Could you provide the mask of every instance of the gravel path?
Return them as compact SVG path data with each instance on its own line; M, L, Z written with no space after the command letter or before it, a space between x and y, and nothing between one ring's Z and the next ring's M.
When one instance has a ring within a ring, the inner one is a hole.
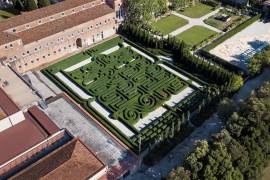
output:
M184 160L188 153L194 150L196 141L205 139L208 140L210 139L212 134L219 132L223 128L223 124L221 120L215 114L207 120L198 128L187 138L183 142L178 145L170 152L157 164L152 167L147 167L143 165L138 171L127 179L133 180L142 179L153 180L159 179L166 176L173 168L178 166L182 164ZM237 94L232 98L237 102L242 101L249 97L250 93L255 89L262 85L266 80L270 80L270 70L265 70L261 75L247 82Z

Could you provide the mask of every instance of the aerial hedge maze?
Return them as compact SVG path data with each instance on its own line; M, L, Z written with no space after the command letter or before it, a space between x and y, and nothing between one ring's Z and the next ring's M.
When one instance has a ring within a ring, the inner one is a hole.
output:
M157 64L152 62L131 49L131 47L121 47L120 49L108 55L96 54L92 55L92 62L71 72L66 72L60 68L62 73L85 92L94 98L83 100L79 98L75 99L85 107L90 113L97 114L101 122L114 132L121 139L129 145L136 151L140 145L140 148L146 148L157 141L167 137L171 135L172 131L180 131L187 123L188 115L185 110L196 107L200 104L203 97L201 91L186 81L166 70ZM106 118L97 112L98 111L89 105L93 100L102 105L111 114L111 118L119 120L136 135L132 137L128 137L123 134L120 129L111 124ZM139 131L134 126L138 121L161 106L167 110L163 115ZM173 107L167 106L166 101L170 100L171 96L179 93L188 87L194 88L194 92L181 101ZM55 66L53 65L42 71L49 77L59 84L67 93L75 97L74 93L62 82L53 75Z

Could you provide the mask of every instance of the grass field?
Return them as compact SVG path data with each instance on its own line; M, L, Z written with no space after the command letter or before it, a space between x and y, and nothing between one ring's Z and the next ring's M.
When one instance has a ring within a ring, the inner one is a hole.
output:
M4 19L5 19L15 16L14 14L4 10L0 10L0 21Z
M170 15L166 17L164 17L160 19L156 22L152 24L153 29L158 31L162 33L164 35L166 35L170 33L187 24L188 24L188 21L182 18L178 17L174 15Z
M85 108L90 113L93 115L113 133L125 143L132 148L138 150L139 141L141 140L143 148L145 148L163 134L166 135L165 130L167 133L173 124L181 129L187 126L186 119L187 115L185 113L194 111L201 102L203 96L200 90L196 87L190 84L194 80L183 80L181 76L176 75L148 58L140 53L131 46L123 46L123 39L118 37L89 49L85 51L53 65L43 70L42 72ZM182 91L189 89L195 90L181 100L173 105L167 105L168 101L171 101L172 96L179 98L182 92ZM71 82L84 92L90 96L86 99L81 97L70 85ZM124 129L114 124L117 120L134 133L134 136L127 136ZM81 62L92 57L91 62L72 70L66 69L77 65ZM101 105L109 114L109 116L105 115L100 109L92 105L93 102ZM60 73L69 79L70 83L66 83L55 74ZM155 118L146 121L141 119L148 119L147 115L155 111ZM117 47L117 49L105 55L104 51ZM157 116L160 107L165 111L161 116ZM144 124L142 128L138 128L137 123Z
M182 11L180 11L180 13L186 16L193 18L199 18L209 13L214 10L214 7L206 5L201 3L197 3L195 6L191 6L187 8L186 8Z
M215 34L216 34L216 32L202 26L194 26L189 29L176 36L177 39L182 40L189 45L193 47L199 44L210 37L211 36Z

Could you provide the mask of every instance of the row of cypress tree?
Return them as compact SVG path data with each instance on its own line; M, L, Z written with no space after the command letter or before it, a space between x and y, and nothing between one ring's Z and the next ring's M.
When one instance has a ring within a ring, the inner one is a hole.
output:
M48 6L51 4L50 0L13 0L14 8L20 11L29 11Z

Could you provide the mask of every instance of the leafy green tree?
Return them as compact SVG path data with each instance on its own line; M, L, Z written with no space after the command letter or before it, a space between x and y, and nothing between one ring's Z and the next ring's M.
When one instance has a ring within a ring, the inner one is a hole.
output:
M35 1L36 0L29 0L25 1L25 6L26 10L30 11L33 10L37 9L38 7Z
M50 0L39 0L38 3L38 7L40 8L45 7L51 5L51 4Z
M168 177L167 176L167 180L191 180L190 173L187 169L186 171L183 167L179 167L171 171Z
M219 103L218 108L218 114L219 118L220 118L225 121L226 120L232 115L232 113L236 111L237 109L235 108L237 108L234 102L234 101L231 100L227 98L225 98Z

